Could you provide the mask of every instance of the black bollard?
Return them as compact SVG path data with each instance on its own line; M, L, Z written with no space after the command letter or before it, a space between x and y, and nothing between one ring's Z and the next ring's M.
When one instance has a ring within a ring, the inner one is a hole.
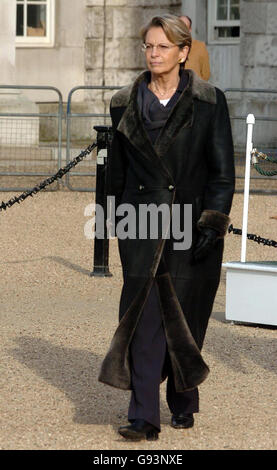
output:
M112 133L112 126L95 126L94 128L97 132L97 154L96 177L96 188L95 203L103 208L104 216L104 227L101 227L102 231L101 237L97 237L97 219L102 226L103 221L97 212L97 207L96 205L95 224L94 255L93 266L93 272L89 275L94 276L107 277L112 275L109 270L109 241L107 233L107 227L106 223L107 219L107 164L111 149Z

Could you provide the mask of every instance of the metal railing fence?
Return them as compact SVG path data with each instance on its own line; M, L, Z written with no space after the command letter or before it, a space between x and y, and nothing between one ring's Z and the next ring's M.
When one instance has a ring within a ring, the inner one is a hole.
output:
M96 139L95 126L110 125L111 121L109 112L87 112L80 113L72 111L72 100L73 94L79 91L92 92L96 93L95 100L96 104L101 93L100 105L95 105L102 108L101 111L105 111L109 105L110 97L106 96L106 92L123 88L119 86L95 86L78 86L73 88L69 93L67 102L66 123L66 161L68 162L72 157L72 153L77 151L76 142L83 145L83 146L92 139ZM95 191L96 187L96 172L97 156L95 151L90 160L85 161L79 166L78 171L70 172L66 177L66 185L70 190L79 191ZM73 185L72 181L79 181L82 176L82 187ZM74 132L71 131L75 123ZM76 131L80 133L76 137Z
M1 85L0 90L10 90L20 94L22 90L40 90L55 93L57 103L55 112L49 112L45 113L37 111L33 112L28 112L28 101L22 98L17 101L1 100L0 125L0 191L16 191L28 189L26 186L13 186L15 178L18 180L24 178L24 185L28 176L28 187L30 187L37 178L43 176L49 176L61 166L62 132L62 121L63 117L62 98L62 94L57 88L49 86L35 86ZM44 130L51 127L53 131L51 143L45 134ZM13 109L15 105L24 112L8 112L9 108ZM34 108L33 102L31 108ZM35 108L39 107L35 104ZM6 112L2 110L6 108Z
M61 92L56 87L46 86L24 86L0 85L0 92L10 89L14 92L24 90L37 90L55 93L56 99L55 103L51 102L51 106L41 106L42 110L46 108L47 112L11 112L0 110L0 191L16 191L28 189L40 177L49 176L62 166L62 158L67 163L96 138L95 126L110 125L109 103L112 92L123 87L117 86L82 86L74 87L68 94L65 111L63 111L63 100ZM259 150L276 157L277 151L277 117L269 115L265 107L270 106L271 100L269 96L274 97L273 105L277 107L276 98L277 90L230 88L225 88L225 92L229 106L235 144L236 186L236 192L243 192L244 171L245 167L246 117L249 112L255 114L255 121L253 143ZM77 168L66 175L64 183L69 190L95 192L96 182L97 151L95 150L89 158L79 164ZM277 193L277 177L268 178L259 174L251 167L251 193L272 194ZM247 110L246 100L234 99L235 94L242 94L257 95L262 113L253 112L251 106ZM83 109L74 98L77 92L86 93ZM14 181L18 181L23 179L25 186L14 185ZM271 170L269 163L264 163L266 169ZM260 136L264 138L264 143L259 144ZM238 113L233 112L234 102Z

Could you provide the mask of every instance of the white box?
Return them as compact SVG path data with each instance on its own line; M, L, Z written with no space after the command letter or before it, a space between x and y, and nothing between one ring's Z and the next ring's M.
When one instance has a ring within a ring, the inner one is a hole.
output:
M222 266L227 268L226 277L226 320L251 323L271 325L277 325L277 261L251 262L240 262L236 261L224 263Z

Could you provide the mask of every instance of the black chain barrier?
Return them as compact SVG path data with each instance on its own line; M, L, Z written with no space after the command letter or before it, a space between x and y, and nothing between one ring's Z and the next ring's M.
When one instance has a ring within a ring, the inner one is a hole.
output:
M20 195L12 198L7 202L2 202L0 206L0 211L6 210L8 208L12 206L16 203L20 203L28 197L38 193L40 191L57 180L61 178L80 162L87 156L91 153L94 148L97 147L97 143L95 142L91 144L76 157L72 160L64 167L59 169L57 173L46 179L37 185L33 188L24 192Z
M251 151L252 163L254 167L261 175L268 176L272 176L277 175L277 171L266 171L261 168L258 164L258 158L262 159L271 163L277 164L277 159L266 154L258 151L256 148ZM277 242L273 240L267 239L259 236L255 234L251 234L247 233L247 239L248 239L263 245L272 247L277 248ZM228 233L232 232L236 235L242 235L242 229L236 228L235 229L232 224L228 228Z
M251 234L247 233L247 237L248 239L258 243L264 245L277 248L277 242L273 240L267 239L264 238L254 234ZM242 235L242 230L237 228L234 228L232 224L228 227L228 233L234 232L233 233L236 235Z
M107 217L107 163L111 149L111 145L113 133L111 126L93 126L97 133L97 141L91 144L64 167L59 169L57 173L46 179L31 189L24 192L20 195L12 198L7 202L0 203L0 211L6 210L7 208L11 207L16 203L20 203L30 196L32 196L62 177L86 157L97 147L98 151L96 166L96 193L95 197L96 203L102 207L104 211L105 221ZM93 276L113 276L109 271L109 240L105 223L105 229L104 238L95 236L94 245L94 253L93 270L90 275ZM99 152L102 152L101 158L98 160ZM96 226L97 224L97 210L96 212Z

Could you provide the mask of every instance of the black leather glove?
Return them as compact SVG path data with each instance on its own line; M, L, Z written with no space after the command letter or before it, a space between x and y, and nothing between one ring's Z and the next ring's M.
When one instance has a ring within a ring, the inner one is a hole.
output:
M206 257L214 246L217 240L218 234L218 233L215 229L209 228L202 228L198 239L193 251L193 255L196 262Z

